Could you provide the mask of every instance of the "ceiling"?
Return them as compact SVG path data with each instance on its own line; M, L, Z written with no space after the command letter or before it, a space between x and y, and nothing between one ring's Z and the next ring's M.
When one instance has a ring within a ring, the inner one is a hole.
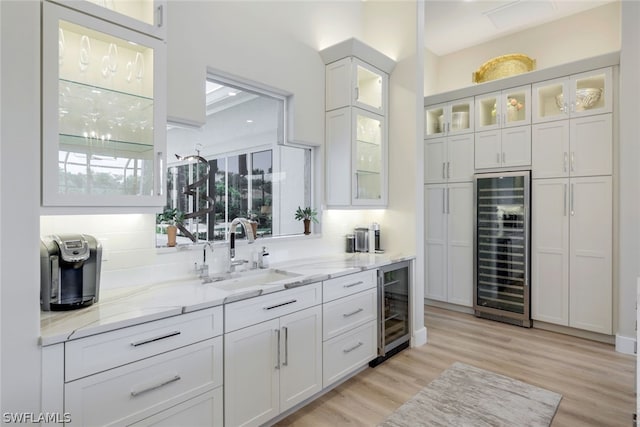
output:
M532 27L609 3L614 0L425 0L425 47L439 57L448 54Z

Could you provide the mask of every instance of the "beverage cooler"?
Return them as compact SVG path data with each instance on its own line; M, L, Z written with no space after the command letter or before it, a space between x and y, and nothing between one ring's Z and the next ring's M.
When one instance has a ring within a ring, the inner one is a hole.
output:
M530 310L530 260L529 238L530 234L530 171L479 174L474 177L474 215L475 221L474 236L474 309L476 316L507 322L526 327L531 327Z
M387 266L378 269L378 357L369 363L371 367L375 366L402 350L408 347L410 343L410 324L409 320L410 312L409 306L410 276L410 264L407 260Z

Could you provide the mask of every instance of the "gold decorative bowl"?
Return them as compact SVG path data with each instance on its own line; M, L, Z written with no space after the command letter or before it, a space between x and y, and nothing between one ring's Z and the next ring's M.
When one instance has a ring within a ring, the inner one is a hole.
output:
M598 102L601 97L603 90L602 88L584 88L576 90L576 111L580 111L591 108ZM556 96L556 103L559 109L563 110L564 102L563 95L562 93Z
M523 54L508 54L491 59L486 62L476 71L472 73L472 82L476 83L480 83L507 77L531 71L535 69L536 61Z

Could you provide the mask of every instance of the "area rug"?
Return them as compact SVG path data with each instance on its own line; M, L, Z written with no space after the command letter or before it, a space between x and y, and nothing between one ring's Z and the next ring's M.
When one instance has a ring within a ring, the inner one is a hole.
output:
M549 427L562 397L562 395L501 375L462 363L456 362L381 423L380 427L453 426L477 427L484 426L524 426L529 427L540 426Z

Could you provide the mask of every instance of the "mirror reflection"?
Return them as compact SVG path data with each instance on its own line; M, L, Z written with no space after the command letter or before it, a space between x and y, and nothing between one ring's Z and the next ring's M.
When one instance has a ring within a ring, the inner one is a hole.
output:
M167 135L167 203L164 214L158 215L157 226L157 246L173 245L167 240L167 232L172 223L179 222L177 244L190 244L194 241L221 241L227 239L229 225L234 218L246 218L252 221L257 238L298 234L303 231L293 215L298 206L309 206L311 201L311 152L309 148L285 145L285 122L286 98L266 91L211 76L206 81L207 122L198 130L169 125ZM206 212L193 218L187 218L193 213ZM243 228L237 227L238 237L242 237ZM193 160L201 156L200 162Z

